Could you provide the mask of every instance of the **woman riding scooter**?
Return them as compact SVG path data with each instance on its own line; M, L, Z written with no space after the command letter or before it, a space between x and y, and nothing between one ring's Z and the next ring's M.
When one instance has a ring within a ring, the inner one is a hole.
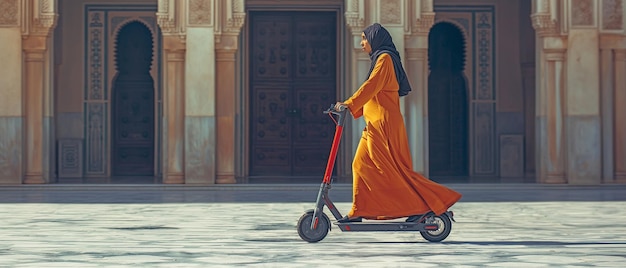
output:
M407 135L400 107L400 97L408 94L411 89L398 52L388 31L376 22L363 31L361 45L363 50L371 56L371 66L367 79L355 93L345 101L335 103L335 110L341 110L347 108L355 119L364 117L366 125L361 137L352 166L353 172L353 202L351 211L338 222L355 222L364 219L390 219L408 217L407 221L416 221L421 215L431 211L437 215L444 213L462 197L460 193L432 181L413 170Z

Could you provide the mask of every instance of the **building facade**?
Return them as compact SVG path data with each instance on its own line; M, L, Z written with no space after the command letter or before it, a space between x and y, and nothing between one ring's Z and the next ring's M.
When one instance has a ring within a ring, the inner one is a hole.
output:
M331 104L349 97L365 79L370 63L369 57L361 51L359 43L362 30L373 22L380 22L391 32L414 90L401 99L415 170L441 182L527 182L573 184L625 183L626 173L626 5L620 0L145 0L0 0L0 150L0 184L34 184L147 177L166 184L204 184L289 182L320 182L335 127L321 112ZM335 172L339 182L351 182L350 165L364 124L361 120L349 120Z

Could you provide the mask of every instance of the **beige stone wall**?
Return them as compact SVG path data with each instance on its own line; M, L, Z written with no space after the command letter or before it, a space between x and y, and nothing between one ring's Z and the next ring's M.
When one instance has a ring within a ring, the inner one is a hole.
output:
M23 153L22 140L23 119L22 121L23 110L22 101L24 96L22 90L22 62L21 33L20 28L14 27L0 27L0 60L4 67L0 71L0 105L0 184L20 184L23 174L22 155Z
M0 61L5 66L12 66L9 68L2 68L0 75L0 106L0 117L18 117L22 115L22 80L20 79L22 72L22 59L21 36L21 32L20 28L14 27L10 27L4 28L0 26L0 57Z

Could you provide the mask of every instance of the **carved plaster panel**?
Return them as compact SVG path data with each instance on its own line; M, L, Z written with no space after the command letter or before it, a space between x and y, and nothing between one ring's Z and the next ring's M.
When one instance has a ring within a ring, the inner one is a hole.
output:
M223 40L222 36L237 36L240 32L246 17L244 0L235 0L233 1L219 0L214 13L216 17L215 19L216 23L214 32L215 34L215 41L218 45L217 49L232 49L233 47L237 47L236 38L226 38ZM236 42L233 44L233 40Z
M554 35L558 34L558 30L557 21L548 13L537 13L531 15L532 24L534 29L540 36L545 36Z
M363 0L347 0L348 11L345 12L346 23L350 29L354 32L361 32L365 26L364 17L364 4Z
M384 25L398 25L402 23L402 15L401 0L382 0L380 3L380 11L381 23Z
M183 44L186 38L186 28L183 22L185 22L184 18L186 17L185 10L184 8L188 1L170 0L159 0L156 15L157 22L161 30L162 36L178 36ZM165 49L168 49L166 45Z
M602 3L603 4L602 9L603 9L602 16L602 29L607 30L621 30L623 27L623 6L622 0L603 0Z
M188 5L189 14L188 15L188 22L189 26L211 26L212 22L212 1L208 0L189 0Z
M412 28L413 32L420 33L428 34L430 30L434 24L435 20L435 13L422 13L419 18L416 19Z
M18 14L20 13L19 10L18 0L0 0L0 27L10 27L19 25L19 19Z
M572 26L594 26L594 0L571 0L571 20Z

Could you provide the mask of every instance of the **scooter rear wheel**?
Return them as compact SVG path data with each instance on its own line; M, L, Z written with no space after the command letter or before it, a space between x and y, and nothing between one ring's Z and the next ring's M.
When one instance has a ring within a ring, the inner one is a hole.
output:
M302 215L298 221L297 228L299 236L305 241L313 243L318 242L325 238L329 231L330 227L330 221L328 217L323 213L321 213L316 229L311 229L311 224L313 217L313 212L307 212Z
M427 224L436 224L440 227L436 230L428 231L424 231L420 232L423 238L431 242L440 242L444 240L451 233L452 223L448 215L444 213L438 216L431 212L425 216L423 221Z

